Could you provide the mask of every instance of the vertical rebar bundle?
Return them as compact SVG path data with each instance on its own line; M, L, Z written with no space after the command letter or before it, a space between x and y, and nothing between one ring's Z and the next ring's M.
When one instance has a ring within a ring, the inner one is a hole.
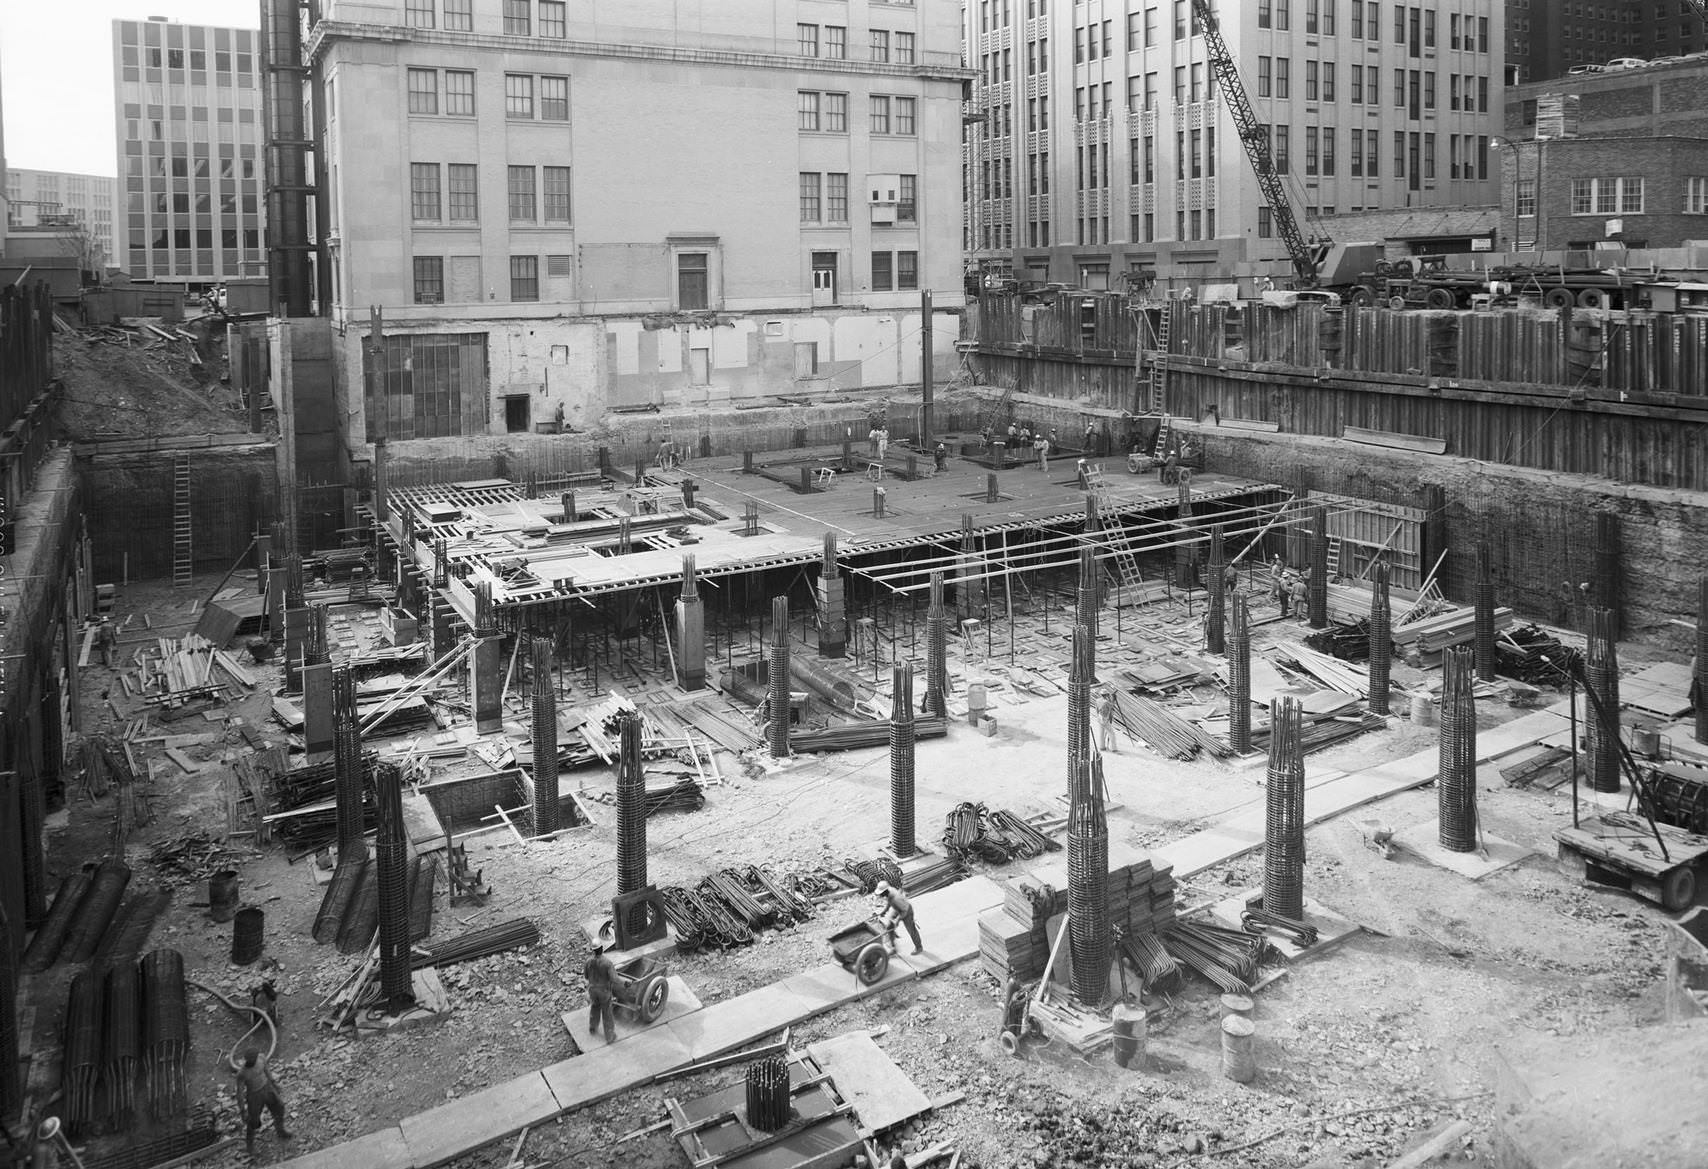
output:
M18 963L8 916L0 903L0 1124L18 1114L22 1101L22 1083L18 1074L19 1060L19 1037L17 1027Z
M769 753L774 758L787 758L790 752L790 677L789 612L787 596L773 597L772 640L768 664L768 711L769 715L768 736Z
M323 665L330 661L330 646L328 640L328 606L322 602L309 606L309 620L303 662L305 666Z
M104 989L101 975L93 970L83 970L71 982L63 1030L62 1085L65 1128L71 1137L76 1138L86 1134L99 1113L96 1090L103 1059L102 1033Z
M1206 648L1209 653L1222 655L1225 651L1226 598L1225 571L1226 567L1223 528L1217 524L1210 531L1209 559L1205 577L1209 600L1206 618Z
M552 672L553 643L550 637L535 637L530 646L533 683L531 700L534 796L532 809L533 835L542 836L557 831L559 824L559 783L558 728L555 687Z
M438 588L443 588L448 584L449 564L448 541L445 537L435 537L432 547L433 555L433 567L432 586Z
M1299 920L1303 920L1303 874L1305 855L1304 812L1304 769L1301 739L1302 707L1296 698L1280 698L1271 703L1271 727L1267 781L1266 826L1263 907L1267 912Z
M304 571L302 556L293 552L285 557L285 586L284 606L288 610L305 608Z
M1094 639L1098 632L1098 568L1094 549L1089 545L1082 545L1079 551L1079 572L1076 593L1075 623L1088 626Z
M1477 844L1476 765L1476 718L1473 694L1474 680L1474 651L1467 646L1446 649L1443 658L1443 693L1440 717L1440 747L1438 780L1439 838L1441 846L1450 851L1463 853L1475 851Z
M396 764L380 763L375 768L375 792L377 808L375 875L377 882L380 983L384 1005L388 1012L400 1012L413 1004L410 943L410 893L407 833L402 814L402 772Z
M1183 476L1178 488L1177 514L1183 534L1176 548L1176 587L1185 590L1191 589L1196 582L1196 543L1187 537L1192 530L1189 521L1192 514L1192 501L1190 487Z
M141 1022L138 1012L141 999L138 969L134 961L123 961L107 970L104 992L104 1060L100 1077L103 1114L120 1127L127 1127L135 1109L135 1084L141 1050Z
M1068 688L1067 767L1067 790L1070 801L1080 782L1080 765L1087 754L1090 737L1091 689L1095 682L1093 642L1088 628L1079 624L1074 630L1073 649Z
M339 861L365 861L367 857L364 810L364 772L354 676L347 666L334 669L332 680L334 739L335 804Z
M617 786L617 892L620 897L643 890L648 882L645 781L641 752L642 726L640 715L631 709L619 712L619 752Z
M891 790L891 849L897 858L906 858L916 853L915 816L915 725L912 704L913 685L911 664L897 661L892 667L893 693L889 737Z
M924 710L934 717L946 717L947 667L947 629L948 621L944 603L944 574L938 570L930 575L930 602L927 615L927 672Z
M151 1115L158 1120L163 1120L183 1110L186 1102L185 1062L189 1041L183 955L176 950L158 949L144 956L141 963L143 1036L143 1065Z
M1490 551L1487 540L1478 543L1476 554L1476 579L1474 587L1474 644L1476 677L1482 681L1491 682L1495 680L1495 592Z
M1594 555L1595 562L1594 581L1591 596L1595 605L1607 609L1609 613L1609 636L1615 642L1621 633L1620 605L1621 538L1618 514L1608 511L1595 512Z
M764 1132L775 1132L787 1126L791 1115L791 1083L786 1058L780 1054L765 1057L748 1065L745 1073L746 1121L751 1128Z
M1106 990L1112 952L1112 942L1109 913L1108 830L1105 807L1103 770L1100 755L1088 747L1069 806L1068 837L1068 925L1074 992L1082 1004L1093 1009L1101 1003Z
M695 555L691 552L683 554L682 565L682 577L680 599L690 601L697 600L699 596L697 586L697 564Z
M1377 714L1388 714L1390 709L1392 638L1389 567L1385 561L1378 561L1373 572L1372 602L1369 625L1368 703L1370 712Z
M1585 670L1586 687L1594 697L1587 712L1588 770L1592 791L1610 793L1619 791L1621 786L1619 748L1620 744L1618 714L1620 706L1618 665L1614 631L1615 617L1611 610L1595 605L1588 610L1589 631Z
M1326 507L1319 504L1312 507L1312 528L1309 552L1309 578L1307 587L1308 623L1313 628L1324 628L1328 623L1327 603L1328 573L1328 513Z
M473 632L475 637L484 639L496 635L497 629L490 582L476 581L473 587L474 610L473 615Z
M92 958L120 907L132 871L120 861L109 858L98 865L88 891L78 908L59 956L61 960L73 963L85 962Z
M1694 711L1694 737L1698 743L1708 743L1708 576L1704 576L1699 583L1699 593L1696 653L1694 668L1695 692L1697 696L1693 701Z
M1249 611L1246 598L1236 594L1231 601L1232 618L1228 652L1230 687L1229 691L1230 713L1229 742L1236 754L1244 755L1251 751L1251 679Z

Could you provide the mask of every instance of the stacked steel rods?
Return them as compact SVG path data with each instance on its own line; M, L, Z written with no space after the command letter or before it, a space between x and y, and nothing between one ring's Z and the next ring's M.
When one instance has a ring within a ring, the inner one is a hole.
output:
M1017 857L1032 858L1049 851L1060 851L1061 845L1012 813L1001 809L991 810L981 803L963 802L947 814L942 840L947 854L958 860L976 858L992 864L1004 864Z
M1231 630L1228 649L1230 688L1229 707L1229 745L1235 753L1243 755L1251 751L1251 649L1248 605L1245 597L1236 594L1231 600Z
M676 934L678 949L688 951L702 947L731 948L752 943L758 933L768 928L780 928L808 920L814 911L812 901L802 893L793 877L784 878L763 867L747 866L741 869L726 869L705 878L694 888L666 887L660 890L666 917Z
M905 858L913 855L917 849L915 829L915 741L912 702L913 689L911 664L897 661L892 668L893 697L889 733L891 796L891 849L897 857Z
M746 1107L746 1120L750 1127L763 1132L775 1132L787 1126L791 1116L791 1084L786 1058L780 1054L765 1057L747 1066L745 1077Z
M619 748L617 786L617 893L623 896L643 890L648 882L646 831L646 787L641 753L642 721L637 711L625 709L619 713Z
M1594 791L1612 793L1620 790L1620 775L1618 711L1620 707L1618 666L1614 632L1615 620L1612 610L1592 606L1588 611L1589 629L1585 679L1590 698L1587 722L1589 780Z
M1302 709L1297 699L1279 698L1272 704L1269 762L1267 776L1267 804L1263 904L1268 911L1296 919L1303 917L1304 815L1304 772L1301 739Z
M1374 569L1371 611L1368 626L1369 658L1368 667L1368 703L1371 714L1389 714L1391 677L1392 642L1389 569L1386 562L1378 562Z
M1476 720L1473 699L1473 651L1464 647L1446 649L1443 659L1444 686L1440 719L1440 746L1438 782L1439 838L1441 846L1450 851L1464 853L1474 851L1477 845L1476 772Z
M558 729L554 680L552 676L553 642L549 637L533 638L531 649L533 681L532 704L532 731L534 796L532 804L533 834L540 837L555 832L559 826L559 786Z

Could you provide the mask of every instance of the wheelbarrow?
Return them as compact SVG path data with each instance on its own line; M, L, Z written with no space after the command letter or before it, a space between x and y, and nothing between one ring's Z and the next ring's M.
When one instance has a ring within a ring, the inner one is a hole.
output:
M639 957L614 968L613 993L613 1005L615 1009L628 1012L645 1025L655 1021L667 1005L669 995L668 966L664 963L645 957Z
M895 952L895 925L882 922L875 917L845 928L831 936L830 943L834 957L845 968L854 973L858 984L869 986L877 984L886 976L891 955Z

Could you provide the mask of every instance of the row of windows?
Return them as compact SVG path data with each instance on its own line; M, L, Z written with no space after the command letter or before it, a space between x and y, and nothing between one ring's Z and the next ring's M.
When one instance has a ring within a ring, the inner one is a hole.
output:
M211 61L219 86L231 87L234 66L243 86L251 85L255 62L253 53L246 51L216 50L150 47L140 48L133 44L121 45L120 61L127 69L136 69L144 65L151 70L168 69L189 70L193 73L206 73ZM192 83L206 84L203 78ZM126 80L138 80L133 75Z
M133 226L150 205L157 216L169 214L211 213L214 207L213 194L204 191L193 195L187 192L157 193L150 198L142 192L131 192L128 197L128 208ZM259 214L259 197L252 193L239 195L228 187L219 195L218 210L225 215L236 215L240 211L247 216Z
M152 250L157 252L194 247L204 249L213 248L213 229L180 227L173 229L162 228L156 231L151 240ZM225 228L220 231L221 247L228 249L236 249L240 247L247 250L259 249L260 234L257 228L241 229ZM132 247L133 254L140 249Z
M845 172L799 172L800 218L802 223L826 223L839 224L849 222L849 175ZM913 223L917 221L917 174L901 174L898 178L896 219L898 223Z
M798 91L798 130L843 133L848 132L848 94L836 92ZM917 99L913 97L875 94L869 96L869 133L876 135L895 135L912 136L917 134Z
M871 287L874 292L918 290L918 251L872 251L871 256Z
M847 26L798 23L797 28L798 53L803 56L830 59L847 59ZM869 48L870 60L877 63L914 64L916 59L916 33L872 28L869 32Z
M469 70L422 68L407 69L407 105L409 114L424 115L475 116L475 73ZM568 76L505 73L505 117L517 120L567 121L569 117L569 80Z
M1396 3L1391 6L1393 11L1393 39L1395 43L1409 46L1414 57L1420 50L1437 48L1438 16L1437 11ZM1455 50L1489 52L1490 19L1470 14L1449 13L1447 46ZM1379 0L1350 0L1349 33L1352 39L1379 40L1381 35L1381 8ZM1304 7L1304 30L1307 35L1332 36L1336 34L1336 0L1302 0ZM1285 31L1291 28L1291 0L1258 0L1258 27Z
M410 163L411 216L415 222L476 222L480 219L478 169L475 164ZM569 224L572 220L571 168L566 166L511 166L506 167L507 212L510 223Z
M1571 215L1585 215L1643 214L1644 210L1645 180L1641 177L1598 177L1594 178L1573 178L1571 185Z

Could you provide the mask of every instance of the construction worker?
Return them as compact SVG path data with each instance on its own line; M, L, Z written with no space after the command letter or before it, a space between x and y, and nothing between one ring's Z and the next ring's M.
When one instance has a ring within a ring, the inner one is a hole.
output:
M1290 584L1290 574L1278 554L1273 556L1270 566L1270 598L1277 606L1281 615L1285 618L1289 613L1289 605L1291 593Z
M1292 601L1295 614L1301 622L1307 622L1309 618L1309 568L1307 567L1302 575L1295 575L1291 585Z
M276 1084L267 1065L267 1057L251 1049L246 1055L244 1064L237 1074L246 1120L246 1151L253 1157L255 1136L260 1126L263 1111L271 1113L277 1135L284 1140L294 1139L284 1126L284 1106Z
M598 1034L602 1026L606 1044L615 1043L614 1005L615 968L604 952L605 946L596 943L584 969L590 1001L589 1036Z
M108 668L112 666L118 638L117 629L109 618L103 617L96 630L96 642L103 666Z
M1230 562L1224 569L1224 590L1226 595L1231 595L1238 590L1238 564Z
M1087 421L1082 437L1082 450L1085 455L1097 455L1097 439L1098 435L1095 421Z
M933 453L935 470L940 472L946 470L948 450L945 443L941 440L936 443Z
M1047 475L1049 469L1048 464L1048 456L1050 452L1051 444L1051 439L1040 432L1034 440L1034 448L1038 458L1039 470Z
M879 882L874 892L885 904L885 908L880 912L879 919L886 927L891 929L898 924L904 926L914 946L913 954L922 953L922 942L915 922L913 909L910 902L903 893L886 882Z

